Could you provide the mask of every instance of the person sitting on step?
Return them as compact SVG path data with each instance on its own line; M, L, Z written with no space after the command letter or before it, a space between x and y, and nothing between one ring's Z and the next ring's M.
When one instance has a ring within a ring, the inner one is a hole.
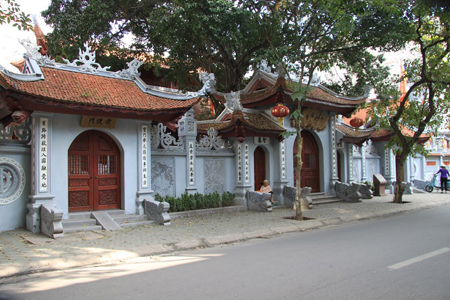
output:
M260 189L261 192L264 193L270 193L271 195L271 196L270 200L272 204L274 204L273 197L273 193L271 187L269 185L269 181L264 179L263 184Z

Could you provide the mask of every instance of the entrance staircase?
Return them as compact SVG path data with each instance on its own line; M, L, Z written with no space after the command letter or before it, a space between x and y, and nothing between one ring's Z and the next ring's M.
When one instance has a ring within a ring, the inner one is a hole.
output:
M154 224L154 222L148 219L147 215L139 215L127 214L122 210L103 210L105 211L85 212L79 212L69 213L69 219L63 220L62 222L64 233L97 230L114 230L148 224Z
M344 200L339 198L335 196L328 196L324 194L326 193L320 192L316 193L311 193L310 196L312 200L313 205L326 204L326 203L343 202Z

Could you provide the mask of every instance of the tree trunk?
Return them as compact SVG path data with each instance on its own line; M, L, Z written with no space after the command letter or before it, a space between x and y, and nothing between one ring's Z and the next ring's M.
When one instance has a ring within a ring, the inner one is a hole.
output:
M296 220L302 221L303 220L302 213L302 206L304 206L302 197L301 192L301 181L302 159L302 155L301 157L302 149L302 141L301 132L300 119L296 120L295 125L297 133L297 155L296 157L297 163L295 171L297 176L296 175L297 180L296 184L297 190L296 197L295 202L296 200Z
M406 159L405 154L404 156L405 150L404 152L403 150L401 154L396 156L396 180L394 197L393 202L399 204L403 203L402 198L404 191L403 185L402 184L403 180L403 176L404 166Z

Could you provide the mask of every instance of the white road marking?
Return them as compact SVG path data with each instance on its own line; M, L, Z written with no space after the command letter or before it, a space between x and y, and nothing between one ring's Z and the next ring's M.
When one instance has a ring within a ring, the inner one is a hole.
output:
M442 248L442 249L425 254L408 260L389 266L388 269L394 270L399 269L403 267L405 267L414 263L416 263L427 259L438 255L443 254L450 251L450 248Z

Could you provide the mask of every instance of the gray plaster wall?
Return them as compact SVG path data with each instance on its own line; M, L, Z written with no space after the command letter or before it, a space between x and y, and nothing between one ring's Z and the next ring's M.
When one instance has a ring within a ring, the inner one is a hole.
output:
M5 157L13 159L19 163L24 170L25 176L25 186L23 191L20 195L14 202L0 206L0 231L12 230L21 227L25 227L25 217L28 212L26 205L29 201L28 195L30 194L31 186L31 161L30 146L28 145L8 143L0 143L0 157Z
M373 182L373 175L375 174L379 174L380 172L380 163L381 161L379 157L367 157L366 160L366 175L367 181L372 182Z

